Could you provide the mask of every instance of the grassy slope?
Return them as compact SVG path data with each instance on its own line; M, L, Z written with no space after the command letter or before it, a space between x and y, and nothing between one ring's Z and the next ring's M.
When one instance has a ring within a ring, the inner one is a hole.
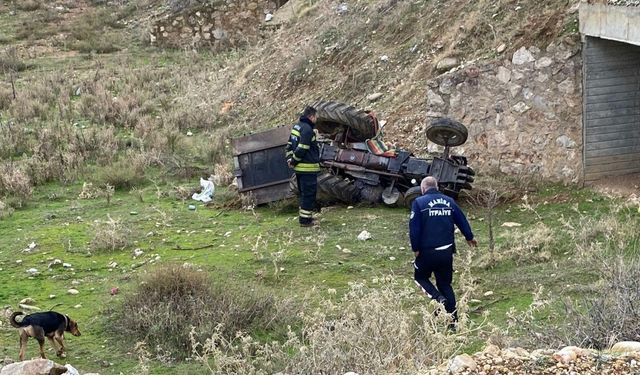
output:
M119 193L109 206L104 199L77 200L80 185L66 187L50 186L39 189L35 200L27 208L0 222L0 282L6 286L0 290L0 304L17 308L18 301L26 297L33 297L39 306L46 309L60 302L57 308L80 320L83 337L69 337L70 361L84 371L97 370L104 374L130 373L137 363L131 352L134 343L122 341L110 334L105 311L119 302L124 294L136 285L137 276L153 266L150 261L159 255L159 262L189 262L200 266L215 277L240 285L262 285L277 294L302 295L311 289L324 296L329 287L343 292L351 280L365 280L391 273L403 278L411 278L411 252L400 247L407 247L406 209L332 207L322 214L322 227L317 230L300 229L295 224L295 211L286 206L258 209L254 211L221 210L200 207L195 211L188 211L187 203L170 198L158 198L148 189L143 202L131 194ZM475 297L482 301L472 304L472 318L479 323L488 312L488 321L502 327L506 320L505 314L512 306L522 310L530 303L537 284L555 293L579 292L595 278L594 274L572 259L573 245L564 239L567 234L558 222L573 222L581 217L606 214L612 202L602 197L591 203L585 200L593 194L587 190L573 191L554 186L529 198L542 204L536 209L537 215L517 204L499 207L497 223L511 221L523 224L523 229L497 228L498 246L509 247L502 234L528 228L540 220L553 228L554 244L550 261L516 264L510 260L501 261L493 268L475 267L473 271L478 287ZM111 253L93 253L88 243L92 240L92 221L105 219L107 215L120 219L134 230L136 242L131 248ZM478 209L467 207L481 246L474 258L477 265L487 252L486 226ZM4 325L0 331L1 356L15 357L17 346L16 330ZM192 365L180 365L175 368L155 364L152 373L199 373ZM61 269L48 270L47 266L54 258L73 264L73 270ZM373 233L373 241L361 242L355 238L363 228ZM214 244L213 248L198 250L173 250L178 245L185 248ZM137 260L132 257L133 247L140 247L146 253ZM40 275L30 278L25 270L32 267L40 270ZM38 245L30 254L23 251L32 240ZM68 295L66 291L73 286L79 290L79 296ZM30 342L28 356L36 356L36 345ZM119 287L122 293L111 297L109 289ZM272 254L281 251L284 255L274 262ZM112 260L119 264L114 270L107 267ZM495 293L489 297L482 296L489 289ZM113 364L102 369L102 360ZM346 253L338 249L336 244L351 251ZM259 246L255 246L258 236L263 236ZM474 351L479 344L467 348Z

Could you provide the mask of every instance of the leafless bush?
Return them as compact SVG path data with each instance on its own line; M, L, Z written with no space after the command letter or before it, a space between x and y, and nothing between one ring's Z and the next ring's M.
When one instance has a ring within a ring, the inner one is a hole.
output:
M119 219L113 219L109 214L107 220L101 221L97 221L93 223L94 236L91 245L94 250L99 251L112 251L121 250L130 245L132 233L130 227Z
M192 266L186 264L162 266L147 275L135 293L128 295L114 317L117 331L127 336L146 341L151 348L159 348L174 358L184 358L190 355L192 351L189 331L200 341L212 333L217 325L226 328L217 331L223 338L231 339L236 332L255 329L270 330L295 316L291 305L284 303L277 303L274 297L265 293L230 287L229 283L213 282L206 273L198 270Z
M13 214L14 210L13 207L10 206L4 202L5 201L0 200L0 219L3 219L9 217Z
M565 302L568 328L565 333L569 338L568 342L598 349L604 349L608 348L618 341L640 341L640 327L638 323L640 319L640 263L635 259L626 259L621 256L613 261L606 259L596 265L601 271L603 279L597 287L595 295L587 298L585 302L575 301L569 301Z
M599 264L593 264L602 278L597 284L592 287L589 296L582 298L567 298L559 296L553 299L548 295L543 299L534 298L532 305L524 312L518 313L514 310L510 314L510 327L527 333L523 337L527 345L533 347L546 346L555 347L574 345L602 350L610 347L618 341L640 341L640 328L637 323L640 318L640 310L638 304L640 300L640 263L636 260L620 256L614 258L602 257ZM547 307L552 306L551 313Z
M339 304L325 298L315 310L302 315L303 322L301 333L290 331L286 341L262 343L241 332L231 339L220 336L218 327L211 338L199 343L194 338L194 357L207 366L211 374L270 374L280 371L292 374L335 374L353 371L360 373L410 373L448 358L460 348L468 331L463 323L457 333L448 332L446 314L435 314L435 310L440 308L434 303L428 303L423 295L416 293L414 288L391 277L384 277L376 280L379 285L371 287L363 283L354 283Z
M0 196L8 196L12 198L14 202L14 204L20 207L25 204L32 194L32 185L31 180L27 174L21 169L17 167L12 163L7 163L0 166Z

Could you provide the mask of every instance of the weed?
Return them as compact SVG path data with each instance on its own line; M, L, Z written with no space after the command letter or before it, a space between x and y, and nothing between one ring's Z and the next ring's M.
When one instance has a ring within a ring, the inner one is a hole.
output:
M263 374L281 371L298 374L333 374L355 371L361 373L406 373L437 363L458 350L463 334L454 334L448 331L446 314L434 314L439 307L435 304L425 304L423 297L416 294L414 289L392 277L385 277L375 280L378 285L372 287L364 283L352 283L349 290L338 304L326 298L322 300L319 307L302 315L302 329L299 334L290 329L286 341L262 343L243 333L230 338L220 334L223 326L217 326L212 336L203 343L192 335L194 357L206 366L211 374Z
M120 160L112 164L97 169L96 173L92 177L95 183L100 186L111 186L117 190L126 189L130 189L134 187L139 186L145 181L145 171L143 166L136 165L130 160Z
M29 12L35 11L41 8L43 4L39 1L35 0L21 0L16 3L16 8L19 10Z
M226 327L219 333L226 338L232 338L236 332L257 328L269 330L283 318L274 298L265 294L229 287L228 283L213 283L207 274L186 263L185 265L168 265L157 268L144 278L135 293L128 295L114 318L116 329L127 336L146 341L151 348L160 348L174 358L184 358L190 355L192 350L189 331L199 340L210 335L217 326Z
M12 199L6 201L15 207L22 207L28 200L31 196L33 191L31 180L27 174L21 169L16 166L12 163L7 163L0 166L0 196L7 196Z
M94 250L102 252L105 251L110 252L123 249L130 245L132 233L130 227L119 219L113 219L109 214L107 220L103 221L97 221L93 223L94 236L91 245Z

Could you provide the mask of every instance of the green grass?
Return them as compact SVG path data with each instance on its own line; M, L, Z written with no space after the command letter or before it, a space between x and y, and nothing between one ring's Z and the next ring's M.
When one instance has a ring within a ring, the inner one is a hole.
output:
M131 373L138 362L132 351L134 343L121 340L110 333L107 311L120 303L123 296L135 287L138 275L162 262L194 263L200 266L216 278L240 285L262 285L280 296L302 296L309 293L326 296L329 288L338 289L338 298L347 288L350 281L365 280L391 273L403 278L412 278L411 255L408 243L406 210L381 207L331 207L321 214L321 228L312 230L297 227L295 209L287 205L259 208L254 211L213 209L199 205L195 211L187 210L188 203L169 198L158 199L152 189L146 188L143 202L128 192L117 192L109 206L105 199L77 200L80 185L64 186L51 185L38 188L32 202L0 223L0 281L5 287L0 289L0 304L16 308L21 299L31 296L42 309L56 308L79 320L83 337L68 337L69 361L84 371L98 371L104 374ZM536 213L523 208L519 202L497 208L496 229L499 247L505 232L529 227L540 220L552 226L559 239L551 261L519 265L507 259L490 268L475 267L471 275L476 279L478 303L471 305L472 320L480 322L487 311L489 321L499 326L506 324L506 312L513 307L522 311L527 307L538 284L553 293L561 293L576 285L590 284L597 278L579 263L571 260L572 243L562 240L566 233L558 228L559 220L571 221L586 215L603 215L614 202L586 191L554 186L528 197ZM92 251L91 246L93 220L105 220L107 215L123 220L134 233L134 244L125 250L103 253ZM0 329L0 356L17 357L17 332L5 324ZM486 251L486 222L479 220L483 212L471 207L466 208L481 245L474 257L478 258ZM152 374L202 373L194 364L162 365L153 361ZM72 264L73 269L46 269L55 258ZM364 242L355 239L365 229L372 233L374 239ZM505 221L519 222L524 226L517 229L499 227ZM35 342L30 342L27 356L33 357L37 355ZM139 259L132 259L133 248L140 248L145 252ZM40 275L31 278L25 270L34 267ZM23 251L33 241L37 246L30 254ZM120 294L112 297L109 292L112 287L120 287ZM200 250L175 250L210 245L214 247ZM79 296L68 295L67 290L73 287L80 291ZM465 246L460 246L460 255L470 250ZM119 263L115 270L108 267L111 262ZM493 296L483 297L485 291L493 291ZM477 349L477 342L467 349ZM102 363L113 363L104 369Z

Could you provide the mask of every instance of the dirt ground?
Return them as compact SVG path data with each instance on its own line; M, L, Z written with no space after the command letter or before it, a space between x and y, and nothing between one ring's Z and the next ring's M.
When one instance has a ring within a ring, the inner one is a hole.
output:
M598 191L606 195L610 195L628 197L637 199L640 195L640 173L610 177L587 185L592 186Z

